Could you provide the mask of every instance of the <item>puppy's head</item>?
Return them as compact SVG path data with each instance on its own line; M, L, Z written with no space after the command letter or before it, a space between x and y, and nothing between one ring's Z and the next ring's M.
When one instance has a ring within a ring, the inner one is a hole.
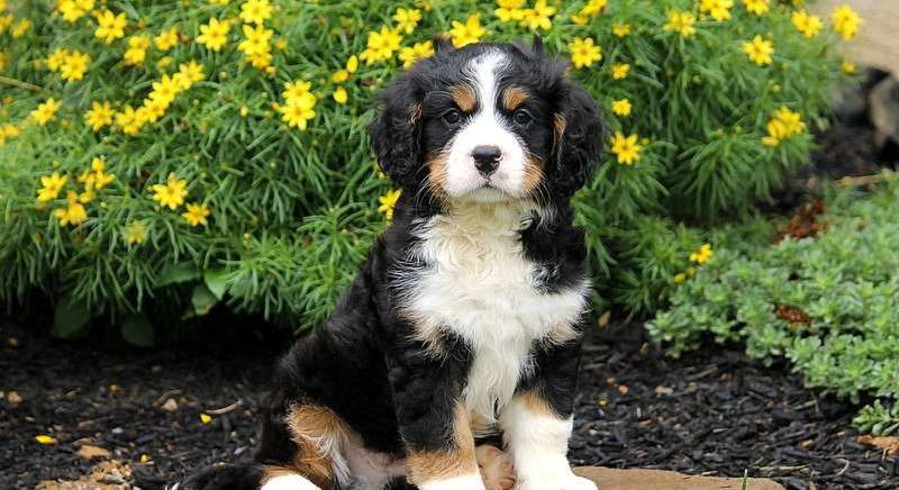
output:
M580 88L566 78L564 65L546 56L539 41L532 48L503 44L476 44L457 50L439 42L436 56L417 63L382 93L382 113L368 128L381 168L404 188L416 193L424 192L445 202L463 201L488 203L528 199L545 204L554 199L566 199L585 184L601 152L605 132L596 103Z

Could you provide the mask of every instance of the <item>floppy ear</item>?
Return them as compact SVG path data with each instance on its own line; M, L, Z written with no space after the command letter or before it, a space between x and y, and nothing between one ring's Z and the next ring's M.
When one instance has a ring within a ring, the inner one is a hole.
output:
M409 77L405 76L399 78L383 91L380 97L381 103L381 113L367 128L380 168L390 177L402 187L407 188L415 186L423 176L418 175L425 166L419 165L421 122L421 107L417 100Z
M602 120L600 110L596 102L581 87L568 83L558 111L555 115L554 132L553 175L550 181L557 192L567 197L572 195L587 183L592 174L597 162L601 158L607 134L607 128Z

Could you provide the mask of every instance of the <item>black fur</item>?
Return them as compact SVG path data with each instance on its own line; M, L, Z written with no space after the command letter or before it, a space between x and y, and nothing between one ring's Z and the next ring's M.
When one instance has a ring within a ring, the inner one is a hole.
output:
M440 41L435 57L419 62L381 94L382 112L369 128L373 146L381 168L405 190L395 210L394 221L375 244L364 266L325 325L297 341L277 365L272 391L265 402L260 443L256 456L257 466L212 468L185 483L188 489L256 488L261 477L261 465L289 465L297 450L284 418L296 404L313 403L330 408L358 433L368 449L402 458L408 451L449 449L455 444L451 432L454 405L462 393L474 355L465 341L448 332L438 340L444 356L427 355L424 343L410 339L414 327L397 312L397 296L403 292L392 279L397 271L430 267L425 263L410 263L409 251L419 240L414 233L422 220L443 211L443 204L430 193L427 160L450 142L454 131L439 118L451 101L446 94L451 85L464 81L463 65L487 50L501 50L511 62L501 73L500 84L525 87L530 95L524 105L535 121L514 129L532 153L544 164L544 179L532 198L551 212L534 216L533 222L520 233L525 255L541 271L542 289L547 294L571 288L587 276L586 250L583 233L572 226L571 195L586 183L601 152L605 133L595 101L566 78L564 65L546 57L539 42L528 48L509 45L477 44L457 51ZM561 344L535 343L532 352L536 367L530 376L520 381L519 390L537 389L560 416L571 415L580 343L574 340ZM564 119L564 130L559 134L556 118Z

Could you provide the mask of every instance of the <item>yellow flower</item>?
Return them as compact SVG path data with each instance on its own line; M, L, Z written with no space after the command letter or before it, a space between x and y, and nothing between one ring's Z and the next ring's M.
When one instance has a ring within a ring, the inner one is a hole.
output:
M668 21L663 27L663 31L671 31L679 33L684 38L692 37L696 32L695 24L696 20L695 16L693 13L686 11L681 12L677 11L668 11Z
M199 417L202 424L208 424L212 422L212 417L209 415L205 413L201 413Z
M173 27L163 31L154 38L154 44L156 48L162 51L166 51L171 49L176 46L179 40L178 31L177 27Z
M64 186L67 183L68 177L64 175L61 175L57 172L47 176L40 177L42 188L38 190L38 195L37 200L40 202L48 202L56 199Z
M400 48L402 37L397 30L392 30L383 25L380 31L372 31L368 32L367 45L366 50L361 54L359 58L365 61L367 65L380 61L390 59L395 51Z
M101 129L106 126L112 125L113 122L114 112L110 103L106 102L101 103L93 100L91 109L85 113L84 119L86 123L90 125L93 131L97 132Z
M303 131L307 129L308 121L315 117L316 114L313 109L316 102L315 96L307 93L307 97L288 99L285 105L278 108L282 115L282 120L287 123L289 127L296 127Z
M227 36L230 29L230 22L226 20L220 22L218 19L212 18L207 25L200 25L199 29L201 34L196 38L196 42L205 46L212 51L218 51L227 43Z
M638 142L638 134L627 136L617 130L612 140L611 152L617 156L617 160L619 164L630 165L634 165L640 158L640 154L642 147Z
M162 101L167 105L174 101L175 96L180 92L180 87L178 82L172 77L167 74L164 74L159 81L152 83L152 90L149 94L149 99Z
M546 0L537 0L532 8L525 9L523 13L523 17L521 21L522 25L526 26L534 30L538 29L549 30L552 26L550 18L556 13L557 8L548 6Z
M333 73L331 78L334 83L342 83L349 79L349 72L345 70L339 70Z
M387 221L392 221L395 207L398 200L401 194L402 190L392 190L383 195L378 198L380 204L378 208L378 211L384 214Z
M617 37L621 38L625 37L631 33L631 28L630 24L624 24L614 23L613 26L613 34Z
M612 103L612 109L613 113L619 116L626 117L630 115L632 111L632 105L628 99L624 98L625 99L615 100Z
M0 15L0 34L4 33L11 26L15 19L12 13L7 13L9 14ZM0 9L0 13L4 11L4 9Z
M801 119L801 114L792 111L784 105L774 113L772 119L766 124L767 134L762 140L763 144L770 147L775 147L779 145L781 141L785 140L802 133L806 130L806 125Z
M137 134L146 121L142 116L129 105L126 105L121 112L117 113L115 117L115 124L121 129L124 134L133 136Z
M337 103L342 105L347 103L348 98L348 94L346 89L342 87L338 87L333 94L334 99Z
M706 243L701 246L698 250L690 254L689 260L699 265L702 265L706 263L713 257L714 253L712 249L710 244Z
M186 63L179 64L179 72L173 75L172 78L178 86L178 89L182 91L187 90L195 83L205 80L205 74L202 66L198 64L195 60Z
M848 75L856 74L857 70L857 67L855 63L849 60L844 60L841 66L842 72Z
M37 442L44 445L53 445L57 444L57 439L51 436L47 435L39 435L35 436L36 443Z
M294 82L288 82L284 84L285 89L282 93L282 95L286 101L297 100L309 100L308 97L312 95L310 91L311 89L311 83L303 80L298 80Z
M346 71L351 74L355 73L358 68L359 59L356 55L352 55L346 62Z
M228 5L230 0L207 0L208 3L215 5L223 6Z
M576 37L568 44L568 48L571 53L571 59L575 68L581 68L591 66L602 59L602 48L594 43L593 38L584 38Z
M269 42L275 32L271 29L267 29L262 25L258 25L254 27L249 25L244 25L242 29L246 39L238 44L238 50L242 51L248 57L258 56L266 53L270 53L271 49Z
M105 168L106 162L103 158L95 157L92 161L91 167L93 172L93 188L97 190L101 190L115 180L115 175L111 174L105 173Z
M403 63L403 68L408 69L416 62L434 55L434 46L431 40L416 43L411 47L403 47L400 51L399 58Z
M22 19L13 25L10 30L10 33L13 39L21 38L32 26L32 22L28 19Z
M759 65L770 65L773 61L772 55L775 52L773 42L768 40L764 40L760 35L756 35L752 41L743 43L742 49L748 56L750 60Z
M794 12L791 17L791 21L798 31L803 34L807 38L811 38L815 36L820 32L824 25L820 17L810 14L804 10Z
M183 204L187 193L186 189L187 181L177 179L174 173L169 174L166 184L156 184L151 186L151 190L154 194L152 199L164 207L168 207L173 211Z
M607 0L589 0L586 5L582 8L581 13L588 15L598 15L602 13L605 8L607 4Z
M747 11L751 12L757 15L762 15L768 12L770 8L770 0L743 0L743 3Z
M525 0L497 0L498 8L494 10L494 14L498 17L501 22L520 21L524 18L524 11L521 7L525 5Z
M452 21L452 27L449 33L453 44L456 48L460 48L469 44L477 43L486 32L480 23L480 18L479 14L473 14L468 17L464 23L457 21Z
M21 133L21 129L13 124L5 123L0 128L0 146L4 146L8 138L12 138L17 136Z
M207 224L207 219L211 212L205 204L200 204L192 203L187 205L187 211L182 214L186 221L194 227Z
M699 9L701 13L710 15L715 20L720 22L721 21L729 20L731 16L730 10L733 6L733 0L700 0Z
M126 15L123 13L115 14L108 9L95 14L98 26L94 33L95 37L108 44L112 43L116 39L124 37L124 30L127 25Z
M136 35L130 37L128 40L128 48L125 52L124 59L126 65L135 65L142 64L146 58L146 52L151 44L150 38L145 35Z
M46 60L47 66L51 71L55 71L59 70L61 66L66 60L68 56L68 51L64 48L58 48L51 52Z
M60 108L61 104L51 97L44 102L38 105L38 107L30 113L30 119L36 122L40 125L46 125L46 123L53 119Z
M124 235L125 241L129 244L140 244L146 241L148 234L147 227L143 221L133 221L124 228Z
M70 191L67 194L67 206L64 208L59 208L54 211L54 215L59 219L60 226L75 225L83 223L87 218L86 211L76 192Z
M70 23L74 23L94 8L94 0L59 0L57 3L57 8L62 15L64 20Z
M625 79L628 75L631 68L629 64L625 63L616 63L611 66L613 79L618 80Z
M272 7L269 0L249 0L241 6L240 18L246 23L252 23L260 25L270 18L272 13Z
M65 59L59 67L61 76L64 79L68 81L74 81L83 79L85 73L91 60L87 54L77 51L73 51L67 55Z
M398 8L393 18L400 30L401 30L407 34L411 34L414 30L418 23L422 18L421 10L413 9Z
M844 5L834 10L830 17L834 23L833 30L845 40L850 40L858 34L859 27L862 22L861 16L848 5Z

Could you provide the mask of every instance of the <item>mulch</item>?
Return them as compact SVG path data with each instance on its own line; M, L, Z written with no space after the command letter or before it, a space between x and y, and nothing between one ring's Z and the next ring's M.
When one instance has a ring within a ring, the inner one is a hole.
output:
M665 358L646 343L645 332L639 325L622 324L591 331L585 352L570 456L574 464L628 468L665 469L704 475L772 477L790 489L899 489L899 460L858 442L850 422L856 407L805 389L786 364L766 367L747 359L736 346L727 349L711 344L678 360ZM32 488L43 480L74 480L89 472L94 463L76 454L84 444L110 450L110 458L130 464L135 484L146 490L157 488L205 465L248 458L255 443L254 418L276 354L285 344L244 341L204 347L129 351L89 339L71 343L52 339L42 330L28 329L9 321L0 321L0 369L7 398L0 402L0 433L6 441L0 446L0 488ZM42 445L33 439L40 434L57 438L56 445ZM209 424L201 422L201 413L214 413L224 407L228 413L213 415ZM15 390L22 400L14 405L8 399L9 390Z

